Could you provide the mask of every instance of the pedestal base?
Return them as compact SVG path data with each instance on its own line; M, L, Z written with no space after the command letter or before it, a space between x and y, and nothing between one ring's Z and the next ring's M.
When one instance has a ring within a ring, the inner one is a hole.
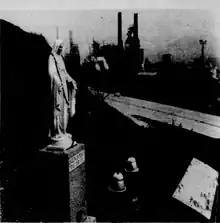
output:
M51 138L51 144L46 147L46 149L47 151L52 150L65 150L71 148L73 143L71 134L70 134L66 133L68 134L62 135L62 137L58 138Z
M41 176L42 184L44 184L45 189L42 195L42 210L44 221L60 221L77 222L80 214L82 212L86 213L85 196L84 198L85 190L85 149L84 144L77 144L65 150L49 150L46 148L40 151L39 164L41 171Z

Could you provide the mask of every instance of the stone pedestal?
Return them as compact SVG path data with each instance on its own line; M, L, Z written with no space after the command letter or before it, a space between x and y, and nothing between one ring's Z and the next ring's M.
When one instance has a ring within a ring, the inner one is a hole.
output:
M57 221L77 222L81 217L82 213L86 213L85 190L85 148L84 144L77 144L72 146L66 150L54 150L46 148L40 151L39 163L40 171L39 177L43 186L41 186L41 214L44 221Z

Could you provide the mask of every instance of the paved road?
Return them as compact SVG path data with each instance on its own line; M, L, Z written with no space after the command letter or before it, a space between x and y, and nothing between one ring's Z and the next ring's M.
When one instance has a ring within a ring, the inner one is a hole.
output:
M132 156L136 157L140 170L140 175L138 184L141 195L142 207L140 211L133 216L134 221L207 221L203 217L180 202L172 198L173 194L184 174L192 159L196 158L209 165L218 171L220 170L218 158L216 155L219 147L219 140L189 131L183 128L175 128L167 122L159 122L144 116L145 110L151 110L147 107L152 102L147 102L147 106L142 104L146 108L139 108L135 105L133 100L126 104L124 98L111 96L105 99L112 106L107 106L101 109L94 122L95 124L93 132L93 142L97 151L92 153L95 171L91 170L92 182L97 181L96 185L89 187L93 191L92 187L96 187L93 200L102 200L98 202L104 205L105 201L110 201L103 195L109 193L105 190L107 187L109 178L113 170L119 170L123 172L123 163L128 156ZM137 116L132 119L130 115L136 115L141 116L142 120L138 120ZM115 198L115 203L113 202L112 206L116 205L119 199ZM159 112L163 109L168 109L165 107L161 107ZM144 129L141 125L141 123L145 123ZM147 128L152 125L155 128Z
M138 116L165 123L176 126L180 126L185 129L204 135L214 138L220 138L220 117L203 113L166 105L158 103L132 98L126 97L121 97L123 96L118 97L111 95L106 98L106 102L111 106L115 108L122 113L135 121L137 124L144 125L144 122L137 119Z

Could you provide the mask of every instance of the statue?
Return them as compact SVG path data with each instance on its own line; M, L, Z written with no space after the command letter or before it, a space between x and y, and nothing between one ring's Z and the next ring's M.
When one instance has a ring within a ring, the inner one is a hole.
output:
M51 94L52 112L49 132L49 136L52 143L46 148L57 149L68 149L72 144L72 135L66 132L69 117L73 117L75 113L75 102L76 104L75 98L77 87L76 83L70 76L67 72L65 67L64 60L62 56L63 44L62 40L56 40L51 53L49 57L49 74L51 82Z

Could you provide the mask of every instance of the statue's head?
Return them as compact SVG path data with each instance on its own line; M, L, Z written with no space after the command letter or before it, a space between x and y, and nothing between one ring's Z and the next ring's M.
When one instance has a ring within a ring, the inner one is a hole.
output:
M53 48L53 52L57 53L59 55L62 53L64 45L63 41L59 39L57 39L54 44Z

